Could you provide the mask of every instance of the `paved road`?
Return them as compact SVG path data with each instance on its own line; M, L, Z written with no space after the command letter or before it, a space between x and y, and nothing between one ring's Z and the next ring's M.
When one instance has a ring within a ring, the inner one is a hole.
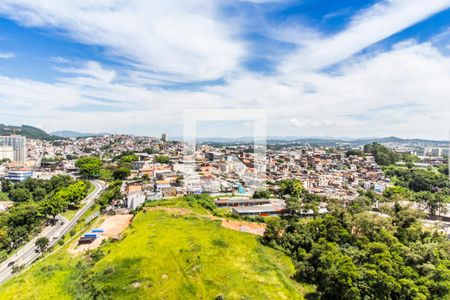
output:
M70 221L67 220L61 216L57 216L58 221L55 225L46 227L40 234L21 248L11 257L2 263L0 265L0 284L4 283L8 279L13 276L12 271L12 267L15 265L24 266L24 267L29 265L38 258L41 254L36 251L35 241L40 237L46 237L50 240L49 247L50 247L56 244L60 238L70 231L76 224L79 218L94 204L95 200L104 188L104 184L100 181L90 181L95 186L95 190L84 199L81 203L86 203L76 214Z

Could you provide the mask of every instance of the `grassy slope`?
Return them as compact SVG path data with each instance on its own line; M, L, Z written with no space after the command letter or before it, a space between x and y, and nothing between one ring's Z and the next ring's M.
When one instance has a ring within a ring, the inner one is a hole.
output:
M101 250L108 254L89 266L85 257L73 257L63 249L37 264L20 276L6 283L0 290L0 299L70 299L74 297L89 299L96 295L101 295L109 299L211 299L220 294L224 295L226 299L295 299L305 292L302 287L289 279L294 269L289 258L281 253L260 245L254 236L225 229L217 222L191 216L179 216L160 211L152 211L138 214L123 240L106 244Z

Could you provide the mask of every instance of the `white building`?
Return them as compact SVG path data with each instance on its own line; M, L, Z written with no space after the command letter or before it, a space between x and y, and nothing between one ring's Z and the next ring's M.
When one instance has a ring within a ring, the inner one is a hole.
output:
M0 160L8 159L12 162L14 160L14 156L13 147L11 146L5 145L1 145L0 148Z
M127 208L129 209L133 209L133 210L141 206L146 200L146 196L144 192L140 191L132 191L134 192L130 192L127 196Z
M26 159L26 137L18 135L12 135L10 136L0 136L0 147L3 147L8 146L13 148L13 157L12 161L15 162L24 164Z

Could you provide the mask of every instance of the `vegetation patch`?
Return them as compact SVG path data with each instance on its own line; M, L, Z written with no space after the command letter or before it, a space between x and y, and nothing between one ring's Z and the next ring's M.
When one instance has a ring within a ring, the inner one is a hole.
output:
M313 289L299 284L290 278L294 273L295 268L289 258L282 253L260 244L256 237L249 234L228 230L221 227L220 222L202 218L191 218L177 217L169 212L158 210L141 211L135 217L123 240L107 243L95 251L83 256L71 256L64 247L48 258L37 263L24 273L8 282L0 288L0 294L11 297L19 295L25 299L147 299L151 298L166 299L195 298L212 299L222 294L225 299L298 299ZM45 275L45 270L49 270L52 276Z
M381 216L368 212L360 212L361 205L350 208L349 213L337 208L332 210L332 214L302 224L295 218L274 220L268 224L264 239L265 243L285 252L291 256L297 267L297 272L295 278L299 281L317 285L317 297L325 299L447 299L450 293L450 244L445 236L436 231L423 228L416 212L405 209L396 204L391 212L391 216Z

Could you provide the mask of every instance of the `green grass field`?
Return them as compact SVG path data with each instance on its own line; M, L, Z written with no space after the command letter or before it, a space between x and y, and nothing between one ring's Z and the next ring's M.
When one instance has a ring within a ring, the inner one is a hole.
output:
M260 244L255 236L222 228L219 222L191 215L184 216L156 210L138 213L122 240L107 243L94 253L83 256L73 256L67 253L67 247L62 248L54 254L39 262L19 276L11 280L0 288L0 299L95 299L174 299L213 299L221 294L226 299L298 299L311 290L296 283L289 278L295 270L289 258L283 254Z

